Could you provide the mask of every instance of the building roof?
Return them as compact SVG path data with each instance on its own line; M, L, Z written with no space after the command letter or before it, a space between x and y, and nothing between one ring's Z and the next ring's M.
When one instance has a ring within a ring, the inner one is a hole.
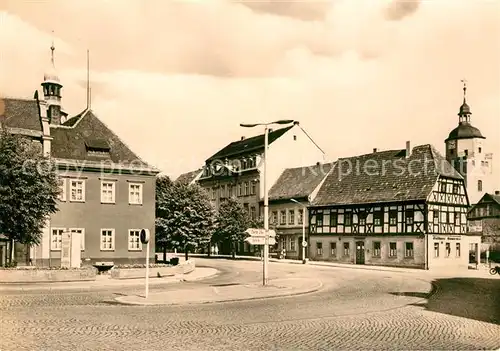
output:
M287 199L308 197L315 190L331 169L334 163L326 163L324 164L317 164L309 166L285 169L278 179L269 191L269 200L283 200Z
M176 183L180 183L189 184L204 170L202 169L197 169L197 170L184 173L179 176L175 181Z
M115 163L120 163L125 166L153 168L131 151L127 145L90 110L86 110L81 113L69 119L60 126L49 126L52 139L51 156L58 159L81 161L111 161ZM4 107L3 117L7 127L41 131L41 124L36 100L32 100L12 98L3 98ZM96 151L106 151L99 154L88 153L89 149Z
M41 132L42 129L39 117L38 106L36 100L32 99L2 98L0 98L3 102L0 102L4 108L0 110L0 118L5 122L7 127L31 130Z
M426 200L435 185L438 175L463 180L463 178L441 154L432 145L421 145L413 148L410 156L406 159L406 150L390 150L352 157L339 159L336 163L331 173L327 176L312 205L317 206L376 203L418 200Z
M479 130L479 129L466 122L462 122L454 129L450 132L448 137L446 141L450 140L465 139L476 138L480 138L485 139L485 138Z
M264 149L264 134L256 136L237 141L232 142L216 153L206 160L207 162L212 161L216 159L220 159L244 153L251 152L257 152ZM295 125L275 130L269 132L268 137L268 143L269 145L283 135Z

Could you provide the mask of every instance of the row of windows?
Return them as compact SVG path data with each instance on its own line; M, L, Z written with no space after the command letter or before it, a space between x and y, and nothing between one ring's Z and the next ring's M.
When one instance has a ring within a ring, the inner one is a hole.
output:
M345 226L352 226L353 222L353 212L347 212L343 214L343 221L339 221L339 214L334 212L329 214L329 224L332 228L339 224L343 224ZM384 222L383 220L384 216L384 212L382 210L378 210L373 212L373 222L374 226L382 226ZM405 212L405 220L404 222L408 225L412 225L414 222L414 209L407 209ZM398 210L389 210L389 225L397 225L398 221ZM365 225L368 213L365 211L361 211L357 213L359 225ZM316 213L316 224L319 228L324 225L324 213Z
M451 243L445 243L445 248L444 257L448 259L451 255L452 247ZM440 243L436 242L435 244L434 242L434 257L436 258L440 257ZM458 258L461 256L461 247L460 243L455 243L455 257Z
M256 181L246 181L237 184L236 186L230 184L222 185L218 188L216 187L212 188L212 200L215 200L217 197L217 190L219 190L219 198L229 198L235 196L243 196L256 195L257 191L257 186Z
M414 258L414 249L413 242L405 242L404 245L405 248L404 253L405 258ZM388 258L397 258L397 242L389 242L388 245ZM374 241L373 246L372 257L377 258L381 258L381 241ZM351 253L350 242L343 242L343 256L350 257ZM337 255L337 242L330 242L330 255L336 257ZM322 242L316 242L316 253L319 257L323 255L323 246Z
M62 178L60 181L60 186L61 192L59 196L59 201L66 201L68 184L69 182L69 200L72 202L85 202L86 196L86 182L82 179L68 179ZM116 193L116 181L101 181L101 189L100 193L101 203L108 203L112 204L115 203ZM135 204L140 205L143 201L143 188L141 183L128 183L128 198L129 204Z
M232 172L237 172L245 170L253 169L257 167L257 155L245 157L241 159L228 160L226 158L223 163L221 160L217 160L213 161L211 165L204 168L203 173L203 177L208 177L212 175L219 175L228 173L228 169L231 169Z
M280 247L281 249L285 249L287 251L296 251L296 244L295 237L293 236L282 236L280 239Z
M303 224L304 216L303 218L304 213L303 209L299 209L297 212L297 217L295 210L291 209L287 210L283 210L279 211L279 223L278 220L278 211L273 211L270 218L270 224L278 225L295 225L297 219L297 224Z
M115 229L101 229L100 234L100 251L115 251ZM142 246L140 240L140 229L130 229L128 232L128 251L142 251ZM52 228L51 233L51 250L58 251L62 249L62 241L63 233L67 230L64 228ZM81 228L70 228L68 231L72 233L76 233L80 234L81 242L81 250L85 251L85 229Z

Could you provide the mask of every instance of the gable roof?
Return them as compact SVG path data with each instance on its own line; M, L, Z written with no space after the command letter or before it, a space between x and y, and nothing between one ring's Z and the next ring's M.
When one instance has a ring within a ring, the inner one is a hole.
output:
M174 182L177 183L189 184L194 180L195 180L198 175L204 170L202 169L198 169L198 170L187 172L180 175Z
M256 136L237 141L232 142L216 153L206 160L208 162L217 159L225 158L243 153L250 152L256 152L264 148L264 141L265 137L264 132L263 134ZM271 131L268 134L268 143L269 145L275 141L283 135L289 130L294 127L294 125L286 127Z
M486 192L476 204L472 206L470 210L472 211L475 207L484 203L489 203L493 202L499 205L500 207L500 195L491 194Z
M51 156L55 158L76 161L111 161L115 163L120 163L125 167L131 166L153 168L132 152L128 146L90 110L86 109L79 114L69 119L61 125L50 125L50 133L52 138L51 147ZM42 128L40 118L39 108L36 99L3 98L0 102L3 107L0 111L0 116L5 123L7 127L37 132L41 137ZM88 149L96 151L105 151L100 154L87 153Z
M432 145L421 145L413 148L410 156L406 159L406 150L392 150L339 159L319 190L316 198L313 202L312 206L321 206L347 204L360 204L418 200L426 200L433 188L439 176L463 180L463 178L439 152Z
M54 158L84 161L95 161L108 160L117 163L133 163L134 166L147 167L151 167L131 151L129 147L90 110L87 110L77 116L78 120L73 122L74 117L65 122L71 122L72 126L51 126L51 136L53 137L51 149L51 153ZM87 152L89 148L107 152L103 154L97 155Z
M334 163L326 163L324 164L317 164L309 166L285 169L269 191L269 200L279 200L308 197L317 187L333 167Z

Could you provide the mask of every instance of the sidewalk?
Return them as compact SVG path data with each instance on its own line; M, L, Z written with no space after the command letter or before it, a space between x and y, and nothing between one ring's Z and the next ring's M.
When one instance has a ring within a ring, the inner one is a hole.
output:
M235 301L248 300L300 295L317 291L322 287L322 283L318 280L313 279L293 278L291 279L276 279L270 280L268 285L263 286L261 282L257 283L241 285L235 284L214 285L202 288L192 289L183 289L165 292L150 293L147 299L142 295L131 295L114 298L118 303L132 305L175 305L198 304Z
M309 261L305 264L303 264L302 260L282 259L270 258L269 261L276 263L291 264L328 267L333 267L347 269L352 269L378 271L384 272L407 273L430 277L464 277L487 278L500 278L500 275L489 275L489 268L484 264L480 264L477 270L472 269L466 270L461 269L459 270L428 270L408 268L403 268L384 266L366 265L346 264L333 262L319 261ZM208 259L213 258L220 258L231 259L232 255L211 255L209 258L207 255L199 254L192 254L191 257L206 258ZM256 256L236 256L235 259L239 260L262 261L260 257Z
M95 281L62 282L46 283L24 283L0 284L0 292L5 291L29 291L46 290L50 291L61 290L71 290L86 291L93 290L97 288L137 286L145 284L145 278L125 279L112 279L107 275L98 275ZM184 281L194 281L204 279L218 274L217 270L213 268L197 267L193 272L183 275L170 276L161 278L149 278L149 286L177 283Z

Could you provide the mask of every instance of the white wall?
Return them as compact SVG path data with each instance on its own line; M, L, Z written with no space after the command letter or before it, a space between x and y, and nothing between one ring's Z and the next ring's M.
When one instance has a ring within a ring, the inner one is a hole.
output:
M269 145L268 153L267 174L267 184L268 190L275 183L281 174L286 168L290 168L313 165L319 162L324 163L326 159L326 155L315 145L301 129L297 124L278 139ZM263 176L263 163L259 168L262 178ZM260 183L261 189L261 194L263 194L263 177Z

